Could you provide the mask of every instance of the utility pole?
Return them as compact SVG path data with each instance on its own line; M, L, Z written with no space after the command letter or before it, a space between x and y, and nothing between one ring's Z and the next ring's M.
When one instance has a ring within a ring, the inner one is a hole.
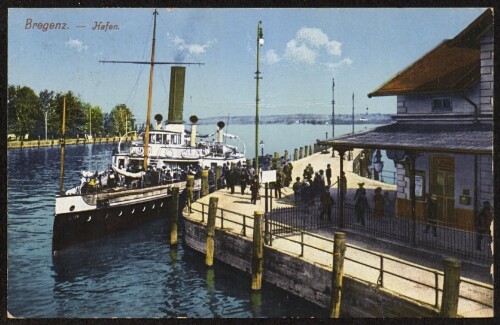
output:
M354 123L355 125L354 118L354 92L352 95L352 133L354 133Z
M335 110L334 109L335 102L334 97L334 88L335 84L334 82L334 78L332 78L332 116L331 120L332 126L332 138L336 137L335 136L334 130L335 126L334 114Z

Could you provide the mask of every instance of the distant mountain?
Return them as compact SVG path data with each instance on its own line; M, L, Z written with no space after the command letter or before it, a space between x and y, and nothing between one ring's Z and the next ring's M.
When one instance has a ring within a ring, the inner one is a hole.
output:
M259 116L260 124L331 124L331 114L293 114L291 115L269 115ZM355 114L355 124L383 124L390 123L392 119L390 114ZM229 124L255 124L255 116L229 116ZM216 117L200 118L198 124L206 125L209 124L215 124L220 121L228 122L228 116L218 116ZM352 115L348 114L339 114L335 116L335 124L352 124Z

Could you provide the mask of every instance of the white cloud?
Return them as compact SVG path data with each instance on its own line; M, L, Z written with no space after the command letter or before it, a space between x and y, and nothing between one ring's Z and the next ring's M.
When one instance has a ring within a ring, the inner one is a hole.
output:
M333 63L327 63L326 65L329 70L334 70L339 68L351 66L351 64L354 62L348 57L340 61Z
M189 43L183 39L177 36L176 36L174 40L173 41L175 45L179 51L194 55L199 55L205 53L207 48L208 48L216 41L208 41L207 43L203 44L196 44L192 43L192 44Z
M311 65L315 63L320 56L339 56L342 54L341 47L341 43L335 40L330 40L327 34L325 34L320 28L301 27L298 31L295 38L291 40L287 43L287 47L285 51L285 57L286 57L298 63L305 63Z
M266 52L264 56L264 62L270 65L272 65L277 63L282 60L281 59L279 55L277 54L275 50L271 49Z
M328 36L318 28L311 28L303 27L297 32L296 39L301 40L307 43L316 47L319 47L324 45L328 43Z
M70 38L65 44L68 48L72 49L80 53L87 50L88 48L88 46L86 45L81 41L77 39L72 39Z
M318 55L317 51L313 50L303 43L299 45L297 41L294 39L287 43L287 47L284 55L299 63L314 64Z

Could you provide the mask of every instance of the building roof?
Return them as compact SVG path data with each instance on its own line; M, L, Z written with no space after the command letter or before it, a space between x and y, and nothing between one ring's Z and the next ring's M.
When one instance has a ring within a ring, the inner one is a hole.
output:
M436 152L482 154L492 154L493 140L493 128L491 124L459 124L455 125L451 124L416 125L396 123L382 126L369 131L351 134L332 139L321 141L320 144L331 146L335 149L369 148L378 149L410 150L424 152Z
M376 90L368 95L368 97L377 96L397 95L401 94L438 93L465 91L480 79L480 38L492 25L492 11L488 9L465 29L454 38L443 42L411 65L400 72L395 76Z

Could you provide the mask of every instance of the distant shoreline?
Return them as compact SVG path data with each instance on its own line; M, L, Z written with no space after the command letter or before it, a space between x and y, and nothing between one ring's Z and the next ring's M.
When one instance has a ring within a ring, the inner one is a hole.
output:
M259 117L259 124L280 124L285 125L298 124L331 125L331 114L294 114L292 115L265 115ZM198 124L202 125L215 124L220 121L222 121L227 124L235 124L242 125L255 123L255 116L219 116L215 117L200 118ZM386 124L392 122L392 114L354 114L354 124ZM352 115L346 114L335 115L335 125L352 125Z

